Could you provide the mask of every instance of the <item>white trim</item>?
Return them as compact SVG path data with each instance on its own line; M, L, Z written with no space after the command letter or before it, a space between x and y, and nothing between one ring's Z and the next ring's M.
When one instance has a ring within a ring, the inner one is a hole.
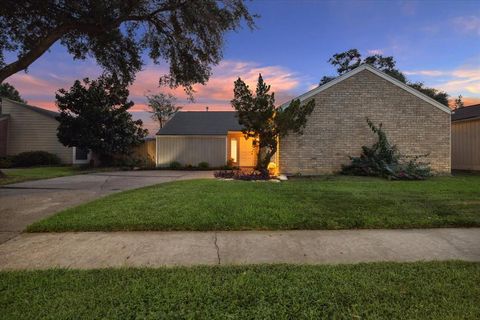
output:
M414 95L428 103L449 114L451 114L451 110L446 106L429 97L415 89L412 88L400 81L371 66L367 64L364 64L346 73L323 85L313 89L293 99L299 99L301 102L325 90L342 81L347 79L356 74L364 70L367 70L373 73L395 85ZM290 104L291 100L279 106L282 108L286 108Z
M72 162L74 164L88 164L90 161L92 157L92 153L90 149L87 155L87 159L85 160L77 160L76 157L76 147L73 147L72 150L72 157L73 155Z

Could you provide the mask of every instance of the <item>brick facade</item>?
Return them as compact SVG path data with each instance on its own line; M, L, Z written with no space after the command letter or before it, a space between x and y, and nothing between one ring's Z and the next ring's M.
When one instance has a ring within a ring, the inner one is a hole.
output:
M369 128L366 122L367 117L376 124L383 123L383 127L390 141L396 145L403 154L412 155L429 154L428 158L433 170L439 173L449 173L451 168L450 133L450 114L438 108L396 85L367 70L363 70L311 97L317 102L315 108L309 118L303 136L292 134L280 140L280 172L290 174L300 173L306 175L324 174L338 172L343 164L350 163L348 155L360 155L362 145L371 145L376 141L376 137Z

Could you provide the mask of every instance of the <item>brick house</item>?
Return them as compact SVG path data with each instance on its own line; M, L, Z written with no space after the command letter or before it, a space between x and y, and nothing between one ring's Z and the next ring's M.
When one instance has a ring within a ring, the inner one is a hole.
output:
M341 165L349 163L348 155L359 155L362 146L374 144L376 137L367 126L366 117L376 124L382 123L391 142L397 145L402 153L409 155L428 155L427 159L431 164L433 170L439 173L449 173L451 168L450 109L416 90L368 65L363 65L298 97L303 103L315 98L315 107L307 122L303 135L291 134L279 140L279 148L274 160L280 173L311 175L335 173L341 169ZM254 147L255 141L245 141L240 132L241 128L232 122L235 116L234 112L218 114L214 112L204 112L200 115L195 112L179 112L157 135L157 166L165 166L171 161L188 158L193 165L204 160L202 156L217 159L215 164L225 164L227 160L232 158L239 159L237 164L242 167L242 158L237 155L246 154L250 165L255 157L251 155L258 151ZM279 107L288 107L288 103Z

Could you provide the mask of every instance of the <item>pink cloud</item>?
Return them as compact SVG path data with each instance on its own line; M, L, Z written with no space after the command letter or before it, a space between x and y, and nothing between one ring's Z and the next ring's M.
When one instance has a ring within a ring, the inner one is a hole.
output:
M252 62L225 60L212 69L212 77L206 85L195 85L194 102L190 101L182 88L171 89L164 87L159 88L159 78L168 72L164 67L155 65L148 65L138 74L134 83L129 87L131 99L136 103L131 111L138 112L146 110L146 95L160 92L173 94L177 97L179 105L183 106L185 110L204 110L207 105L212 110L231 110L230 101L233 97L233 88L235 80L240 77L254 89L260 72L266 81L272 86L272 91L276 93L276 101L280 104L298 95L299 87L304 84L304 79L290 70L280 66L267 66ZM40 106L52 110L56 110L55 101L55 92L61 88L69 88L76 78L80 79L88 75L82 74L76 74L72 71L72 76L65 77L59 76L51 72L39 72L35 74L17 73L7 80L18 89L21 94L30 104ZM99 74L90 75L92 79Z
M371 55L382 55L384 52L380 49L369 49L371 50L367 50L367 53Z

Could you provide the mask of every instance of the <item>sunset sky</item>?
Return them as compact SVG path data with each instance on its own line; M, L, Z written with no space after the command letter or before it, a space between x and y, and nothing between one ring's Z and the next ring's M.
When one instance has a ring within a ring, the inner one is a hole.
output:
M234 79L240 77L253 85L260 72L276 93L278 105L316 85L323 75L334 75L334 69L326 62L332 54L357 47L363 55L378 53L395 56L398 67L413 81L422 81L427 85L447 92L454 97L462 94L466 105L480 103L480 1L275 1L261 0L247 3L253 12L262 16L257 20L258 29L251 32L248 28L228 34L222 63L213 69L213 75L206 86L196 86L195 102L190 103L181 89L174 91L185 110L204 110L206 105L212 110L224 110L230 108ZM17 88L29 104L55 109L54 96L57 89L70 87L75 79L87 77L95 78L100 72L94 60L76 61L59 45L55 45L52 49L33 64L27 73L19 73L5 80ZM144 111L145 105L144 94L170 91L158 86L158 79L168 68L164 65L154 65L148 62L130 89L131 99L135 102L134 115L145 120L152 134L155 130L155 126Z

